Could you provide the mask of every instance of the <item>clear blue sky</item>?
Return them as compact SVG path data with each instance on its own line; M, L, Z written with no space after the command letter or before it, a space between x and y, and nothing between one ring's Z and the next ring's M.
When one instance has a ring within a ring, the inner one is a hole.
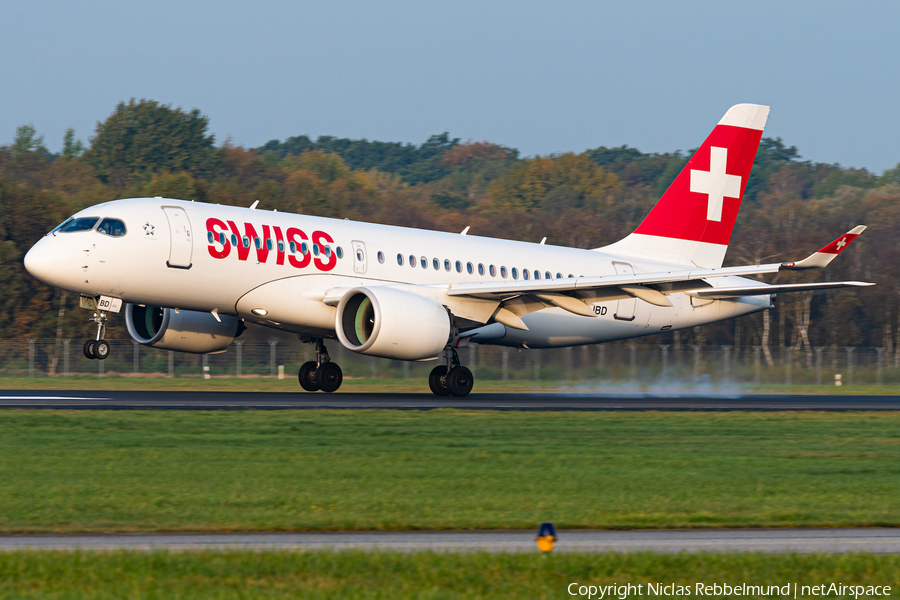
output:
M8 0L0 19L0 144L10 144L18 125L33 123L51 150L58 150L69 125L86 141L120 101L136 97L203 111L219 144L227 138L247 148L301 134L422 143L431 134L447 131L464 140L486 140L517 148L530 155L627 144L649 153L696 147L729 106L742 101L772 105L766 134L797 146L803 158L881 171L900 162L900 76L900 2L598 2L594 1L360 2L233 1L87 2Z

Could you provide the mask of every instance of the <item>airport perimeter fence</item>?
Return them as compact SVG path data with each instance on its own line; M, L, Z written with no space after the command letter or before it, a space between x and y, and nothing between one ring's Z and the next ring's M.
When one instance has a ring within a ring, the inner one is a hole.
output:
M660 390L677 391L677 386L710 385L714 386L774 384L801 385L879 385L900 383L900 352L883 348L830 346L807 349L749 346L681 346L619 342L607 344L548 350L520 349L475 345L459 349L460 361L474 372L477 380L550 381L576 385L595 384L661 386ZM109 340L112 350L109 358L103 361L84 358L81 339L25 339L0 339L0 377L95 376L218 378L223 377L295 377L301 363L315 358L314 346L300 342L236 340L223 353L198 355L149 348L130 340ZM332 360L339 362L347 379L426 379L435 361L409 362L367 357L350 352L333 340L328 345Z

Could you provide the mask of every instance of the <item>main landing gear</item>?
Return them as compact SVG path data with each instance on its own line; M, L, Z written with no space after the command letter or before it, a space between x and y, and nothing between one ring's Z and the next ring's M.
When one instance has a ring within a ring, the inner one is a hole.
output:
M447 365L439 365L432 370L429 376L429 387L436 396L445 396L452 395L458 397L464 397L470 393L474 384L474 377L471 371L460 364L457 352L454 348L449 348L445 353Z
M111 350L110 345L106 340L102 339L105 333L105 325L108 320L106 311L97 311L89 320L95 322L97 327L96 339L90 340L86 340L83 347L83 351L86 358L104 360L109 356Z
M336 391L341 385L343 377L341 368L338 364L331 361L322 338L315 338L316 360L304 363L299 370L298 377L301 387L308 392L313 392L321 390L330 393Z

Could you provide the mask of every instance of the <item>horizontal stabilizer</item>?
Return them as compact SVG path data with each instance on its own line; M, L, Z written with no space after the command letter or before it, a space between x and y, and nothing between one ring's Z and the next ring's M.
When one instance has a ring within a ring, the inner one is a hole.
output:
M808 291L818 291L848 287L868 287L876 284L867 282L851 281L844 282L830 282L772 285L765 285L745 287L713 288L688 292L691 296L710 299L724 299L760 295Z

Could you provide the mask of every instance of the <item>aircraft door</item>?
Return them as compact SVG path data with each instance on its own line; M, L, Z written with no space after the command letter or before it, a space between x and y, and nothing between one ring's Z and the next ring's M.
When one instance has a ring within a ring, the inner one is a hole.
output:
M192 262L192 251L193 239L189 220L184 208L172 206L165 206L163 209L169 225L170 239L170 256L166 266L173 268L190 269Z
M635 310L636 298L623 299L618 301L616 309L614 313L614 318L618 320L631 321L635 320ZM634 272L632 265L622 262L613 262L616 273L620 275L633 274Z
M365 244L360 241L352 241L353 254L354 254L353 258L354 272L358 274L366 274L366 262L367 260Z

